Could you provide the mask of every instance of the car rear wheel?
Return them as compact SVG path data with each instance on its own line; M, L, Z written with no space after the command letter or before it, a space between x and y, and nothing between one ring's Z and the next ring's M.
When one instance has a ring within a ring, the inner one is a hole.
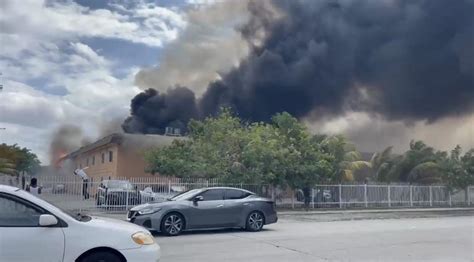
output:
M161 232L169 236L176 236L180 234L183 230L185 225L184 219L181 214L175 213L170 213L165 216L162 220L161 227Z
M111 252L103 251L99 251L88 255L80 260L80 262L121 262L123 261L122 258L115 254Z
M262 213L257 211L254 211L249 214L249 215L246 222L246 229L249 231L255 232L259 231L263 228L264 224L264 217Z

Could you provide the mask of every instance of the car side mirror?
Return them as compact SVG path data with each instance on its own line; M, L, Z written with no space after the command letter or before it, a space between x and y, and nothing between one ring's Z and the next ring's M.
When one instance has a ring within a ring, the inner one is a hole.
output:
M193 202L197 202L202 201L205 199L201 196L196 196L195 198L194 196Z
M40 215L39 220L39 225L43 227L53 226L58 224L58 222L59 222L55 216L48 214L42 214L44 215Z

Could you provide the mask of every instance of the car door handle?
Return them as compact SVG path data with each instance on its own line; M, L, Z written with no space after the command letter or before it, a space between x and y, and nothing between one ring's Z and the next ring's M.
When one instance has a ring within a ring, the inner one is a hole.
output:
M223 207L225 205L221 204L216 207L218 208Z
M251 205L249 204L251 203L245 203L242 205L247 206Z

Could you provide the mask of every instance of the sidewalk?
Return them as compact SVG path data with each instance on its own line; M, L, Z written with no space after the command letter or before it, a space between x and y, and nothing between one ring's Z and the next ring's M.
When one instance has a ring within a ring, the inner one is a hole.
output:
M474 207L455 207L453 208L403 208L381 209L342 209L326 210L328 209L322 210L310 210L306 211L302 210L287 210L278 212L279 215L307 215L330 214L345 214L368 213L394 213L417 212L460 212L465 211L469 212L470 211L474 212Z

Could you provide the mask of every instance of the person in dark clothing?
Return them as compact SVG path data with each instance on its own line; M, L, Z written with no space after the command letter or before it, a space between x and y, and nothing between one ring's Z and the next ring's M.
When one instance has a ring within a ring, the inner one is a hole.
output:
M26 180L24 174L21 178L21 181L22 189L25 189L25 185L26 181L24 180Z
M301 190L303 191L304 199L304 205L305 209L308 209L310 205L311 199L311 188L307 187L305 187Z
M36 178L32 178L29 185L27 185L26 190L28 192L29 192L34 195L38 195L41 194L41 186L40 188L37 184L37 180Z
M84 199L89 199L89 195L88 188L89 177L87 175L84 171L83 169L76 169L73 173L77 176L81 178L83 182L82 192Z

